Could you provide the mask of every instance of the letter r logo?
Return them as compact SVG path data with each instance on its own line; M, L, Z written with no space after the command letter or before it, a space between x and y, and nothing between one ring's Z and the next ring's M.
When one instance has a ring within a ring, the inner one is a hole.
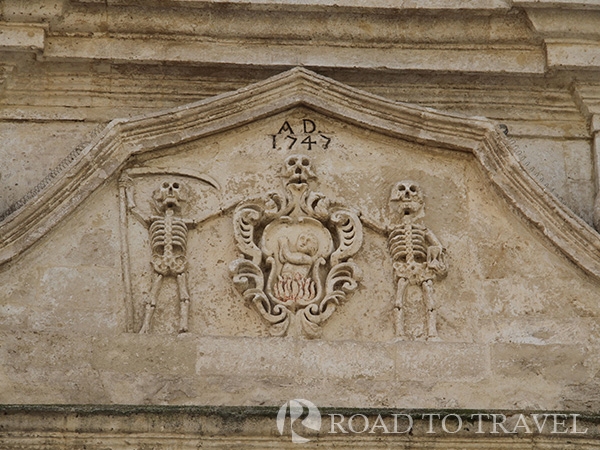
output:
M277 417L277 427L280 434L283 435L285 426L285 421L289 405L290 426L292 437L292 442L299 444L311 441L295 432L292 425L303 415L306 406L308 414L301 422L304 427L315 431L319 431L321 427L321 415L317 407L310 401L303 399L295 399L287 402L280 408Z

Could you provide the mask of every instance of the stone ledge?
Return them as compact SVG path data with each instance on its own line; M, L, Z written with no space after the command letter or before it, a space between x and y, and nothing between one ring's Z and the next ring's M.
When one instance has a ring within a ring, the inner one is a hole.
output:
M600 9L600 4L595 0L513 0L512 2L514 6L546 8L575 9Z
M34 24L0 23L0 50L17 51L41 52L44 48L45 44L45 36L47 25Z
M29 448L62 449L82 448L97 449L109 447L114 449L137 448L146 444L163 447L229 449L235 447L292 449L298 446L291 442L289 422L285 423L283 436L278 433L276 421L280 406L265 407L173 406L145 406L123 405L105 406L83 405L0 405L0 445L5 449ZM311 440L301 448L391 448L464 449L562 449L571 445L581 448L594 448L600 435L600 415L577 415L575 431L571 428L557 428L568 433L554 433L551 425L545 424L540 432L505 434L499 426L494 434L492 415L496 413L497 422L503 422L509 432L516 425L520 414L531 423L532 414L548 414L548 420L554 420L553 414L557 414L558 423L566 417L571 426L574 412L425 410L320 408L322 422L319 431L304 429L304 435ZM338 414L334 418L347 432L349 417L358 415L354 426L359 430L367 421L371 427L380 415L388 433L381 426L370 433L343 433L336 427L336 433L331 433L331 414ZM399 415L397 433L393 433L393 414ZM410 434L402 433L408 426L409 415L413 422ZM443 430L441 423L443 417L449 417L444 424L449 432ZM450 433L457 429L459 417L463 424L457 433ZM483 414L480 422L475 414Z
M205 7L211 4L225 4L251 6L288 6L292 7L305 6L334 6L340 8L346 7L368 9L380 8L387 9L430 9L449 10L456 9L460 10L469 9L499 9L503 10L511 8L509 0L371 0L367 3L363 0L208 0L173 0L169 2L189 7ZM138 6L140 1L134 0L73 0L72 3L89 4L103 4L123 6L133 5Z
M184 335L150 335L128 334L81 336L56 333L20 333L2 332L0 336L0 359L8 361L0 372L0 397L5 402L40 400L47 403L76 403L85 399L97 403L193 404L198 403L252 405L298 397L317 399L324 405L357 405L407 407L413 404L434 407L530 407L563 408L569 398L577 405L583 405L586 395L578 392L593 384L593 375L600 363L596 352L582 350L572 345L550 345L544 346L509 344L492 345L452 342L395 341L376 343L349 341L314 341L289 338L263 338L200 336L192 333ZM574 385L569 395L560 395L560 389L565 383ZM581 409L595 409L599 399L592 398ZM480 402L482 392L491 397L490 401ZM537 380L533 385L521 384L524 379ZM90 386L82 392L78 386Z
M559 67L596 68L600 68L600 45L597 41L587 40L568 40L546 39L546 48L548 64L549 67Z
M491 347L491 366L494 373L503 376L524 379L529 379L540 377L552 382L560 381L564 382L579 383L585 382L594 376L594 368L585 363L591 355L579 346L567 345L549 345L513 344L496 344Z
M489 354L488 347L484 345L461 343L435 342L400 342L396 344L397 357L396 370L396 379L401 380L430 381L434 380L439 381L477 381L488 377L490 373Z
M163 62L216 64L237 64L253 66L268 66L291 67L299 65L314 67L333 68L411 70L430 70L467 72L544 73L545 65L542 49L535 45L488 44L474 45L416 45L412 44L388 46L382 48L313 44L309 45L294 43L278 44L253 42L219 42L118 37L101 37L95 38L54 36L49 38L43 55L46 60L103 60L154 63Z
M244 374L250 377L289 377L296 380L331 378L344 379L360 378L375 379L393 379L394 362L390 344L374 344L345 341L335 342L272 338L232 338L206 337L201 339L198 345L198 356L195 370L198 375L215 375L226 377L235 374Z

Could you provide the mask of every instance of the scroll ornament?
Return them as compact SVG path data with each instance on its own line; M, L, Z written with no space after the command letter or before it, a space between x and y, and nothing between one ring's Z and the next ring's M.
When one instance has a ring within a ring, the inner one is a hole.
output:
M361 271L351 258L360 249L363 239L362 225L356 212L330 202L323 194L311 191L307 182L315 177L310 159L303 155L291 155L285 161L283 175L286 179L284 196L271 192L264 198L239 204L234 213L234 234L241 257L231 263L233 283L244 299L252 305L269 325L270 335L283 336L301 331L306 337L315 338L321 335L322 325L358 286Z

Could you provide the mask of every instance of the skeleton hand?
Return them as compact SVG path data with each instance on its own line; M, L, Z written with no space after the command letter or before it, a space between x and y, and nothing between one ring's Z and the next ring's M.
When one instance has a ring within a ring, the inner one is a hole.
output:
M427 267L440 274L446 272L446 265L443 260L443 247L439 246L430 246L427 250Z

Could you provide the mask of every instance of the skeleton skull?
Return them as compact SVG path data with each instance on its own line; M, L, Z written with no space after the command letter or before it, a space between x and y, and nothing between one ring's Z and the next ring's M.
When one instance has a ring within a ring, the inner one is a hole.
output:
M405 180L395 184L392 189L390 201L395 202L399 202L399 211L405 215L415 214L423 208L423 195L420 186L414 182L409 180Z
M312 169L310 159L304 155L291 155L285 160L284 175L289 179L288 183L306 183L310 179L316 177Z
M156 208L160 211L165 211L168 209L180 209L180 202L186 201L185 189L183 184L175 181L165 181L160 185L161 186L152 193Z

